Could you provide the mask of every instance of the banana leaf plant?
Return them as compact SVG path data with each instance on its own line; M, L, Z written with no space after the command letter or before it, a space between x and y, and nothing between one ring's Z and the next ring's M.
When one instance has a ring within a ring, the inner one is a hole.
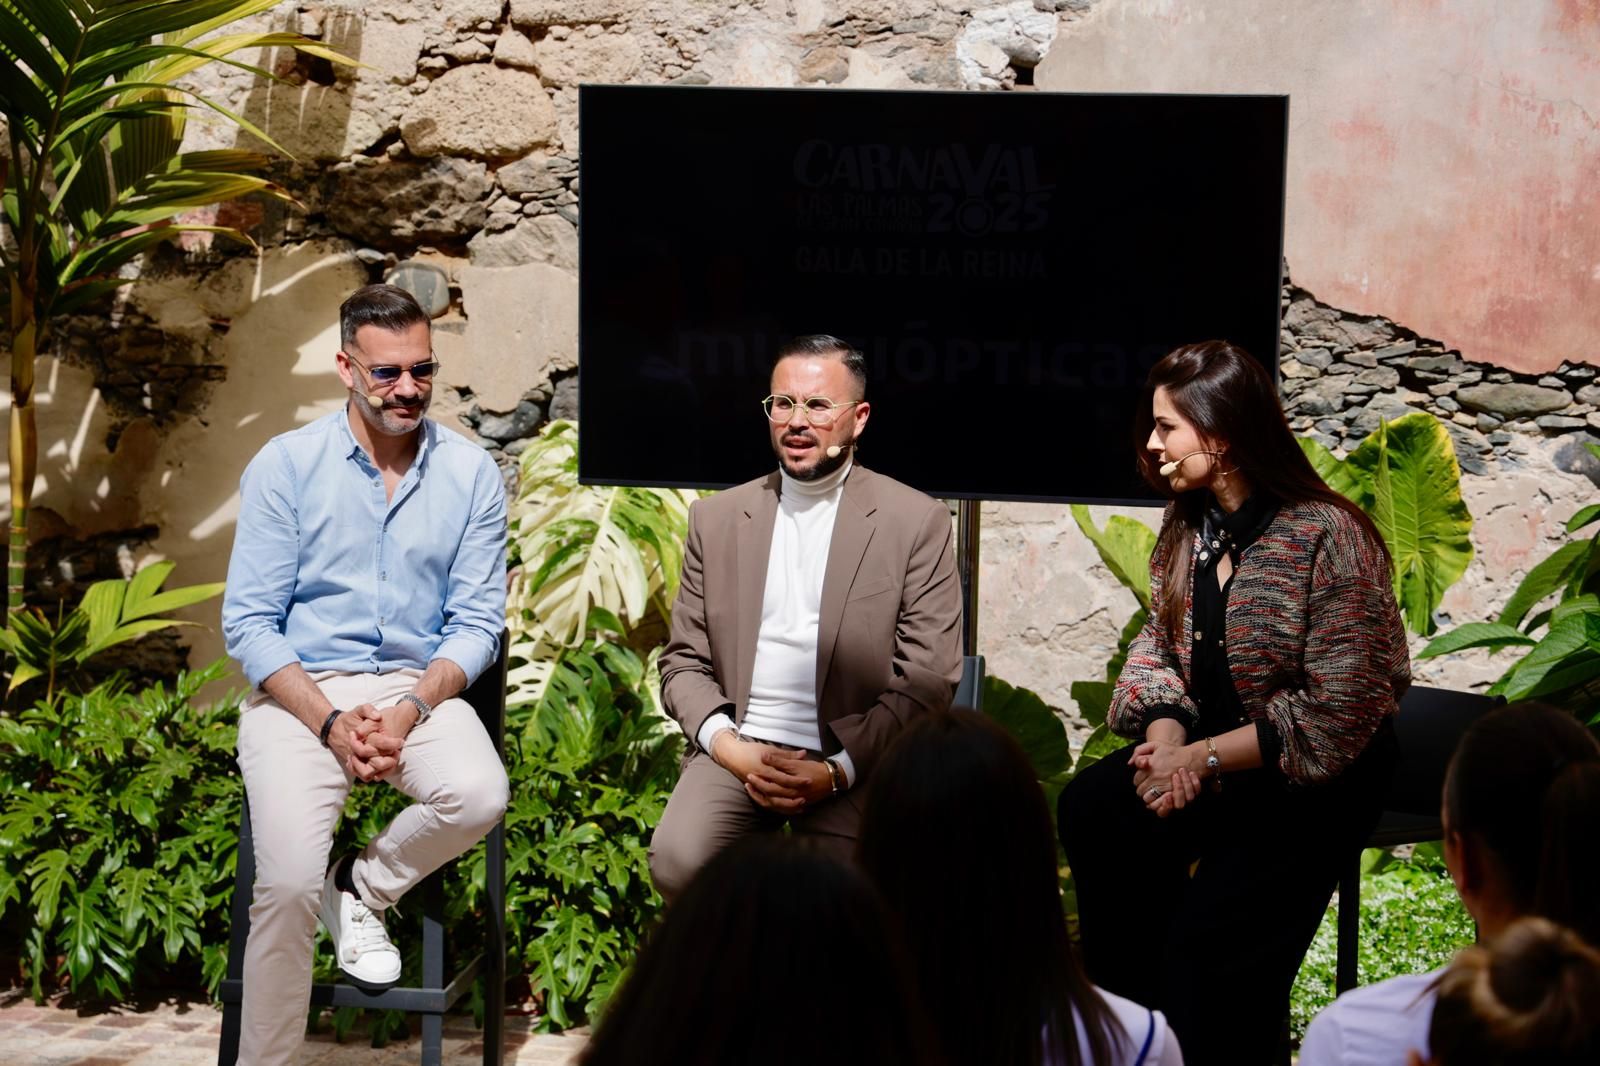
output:
M271 79L271 73L231 57L244 50L286 46L339 64L353 61L297 33L215 33L235 21L270 9L278 0L0 0L0 114L8 145L0 153L0 289L11 340L9 458L10 510L7 611L15 615L23 605L28 520L37 461L34 397L35 357L48 348L50 324L58 317L83 309L127 282L122 269L145 252L183 232L209 232L254 246L249 237L232 227L177 221L183 212L257 193L289 201L286 191L260 175L270 157L241 149L181 152L187 117L192 110L211 111L277 149L276 144L248 120L184 84L184 77L216 61Z
M1393 591L1409 629L1420 635L1431 635L1436 629L1435 614L1446 590L1463 576L1475 552L1470 539L1472 519L1460 492L1460 472L1449 433L1433 415L1418 411L1381 424L1342 461L1313 439L1299 438L1302 449L1327 484L1360 506L1380 530L1391 554Z
M223 592L223 583L200 584L161 591L175 564L165 560L145 567L130 579L110 579L91 584L78 606L58 617L54 625L40 609L26 609L10 616L8 627L0 631L0 647L15 661L7 694L33 678L46 678L46 701L52 700L61 677L110 647L167 627L197 624L160 616L214 597Z
M1600 532L1571 540L1529 570L1494 621L1465 623L1431 641L1418 657L1429 658L1474 648L1523 649L1523 653L1487 691L1514 701L1541 699L1577 711L1592 724L1600 724L1600 713L1593 710L1596 696L1600 696ZM1565 527L1571 536L1600 521L1600 504L1589 504L1574 514ZM1600 447L1590 442L1584 446L1599 459ZM1556 602L1541 610L1534 610L1553 596Z
M577 478L578 426L559 419L548 424L521 456L519 490L511 507L510 534L513 574L508 598L509 656L509 704L558 705L583 686L595 643L609 635L630 645L645 660L654 706L660 707L654 662L666 633L682 565L689 504L699 495L695 491L624 486L585 486Z

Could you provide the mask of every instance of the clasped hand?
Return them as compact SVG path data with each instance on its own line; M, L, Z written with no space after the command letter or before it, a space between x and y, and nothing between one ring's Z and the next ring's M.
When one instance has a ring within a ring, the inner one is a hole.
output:
M355 777L366 782L384 779L397 765L405 737L416 722L419 713L409 701L380 709L371 704L363 704L340 715L335 721L329 735L329 746Z
M730 730L725 730L713 740L713 759L739 780L752 801L765 809L787 815L800 813L809 805L826 798L832 793L832 783L827 768L819 761L806 759L798 752L764 743L739 740Z
M1201 791L1200 777L1190 764L1190 745L1160 740L1148 740L1136 747L1128 763L1135 768L1133 787L1149 810L1164 818L1197 799Z

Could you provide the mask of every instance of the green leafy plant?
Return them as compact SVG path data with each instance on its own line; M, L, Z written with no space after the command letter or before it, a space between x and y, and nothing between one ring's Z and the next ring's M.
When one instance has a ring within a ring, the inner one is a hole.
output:
M1151 609L1149 562L1158 538L1147 526L1124 515L1109 516L1104 531L1096 526L1087 507L1078 503L1070 509L1075 522L1096 550L1104 564L1135 597L1138 607L1120 632L1117 647L1107 663L1103 680L1073 682L1069 691L1083 718L1094 729L1079 756L1078 769L1082 769L1120 747L1124 742L1109 731L1107 717L1113 691L1132 641L1144 627Z
M1474 648L1524 648L1524 652L1487 691L1512 701L1539 699L1561 705L1586 716L1591 725L1600 722L1600 714L1591 709L1600 690L1600 528L1587 537L1570 540L1527 572L1494 622L1468 622L1434 639L1418 656L1426 659ZM1574 536L1600 520L1600 503L1582 507L1566 524L1566 533ZM1599 459L1600 447L1590 442L1584 446ZM1543 610L1534 610L1553 596L1556 602Z
M508 733L520 751L512 775L513 804L508 816L512 958L527 968L533 992L542 1000L544 1025L561 1029L597 1014L629 963L639 938L661 904L647 872L646 843L676 781L683 737L661 711L656 661L666 636L681 565L691 491L579 485L576 465L577 427L569 421L551 422L521 458L521 483L510 514L515 571L508 609L512 633Z
M1474 553L1470 538L1472 520L1460 492L1460 472L1449 433L1433 415L1418 411L1381 424L1342 461L1312 438L1298 438L1302 449L1328 485L1357 504L1377 525L1391 554L1394 593L1409 628L1422 636L1436 631L1435 614L1446 590L1463 575Z
M1445 868L1438 844L1421 844L1405 859L1378 848L1363 853L1358 932L1359 979L1365 985L1400 975L1426 973L1448 963L1456 951L1475 942L1475 925L1462 903ZM1334 998L1336 983L1337 938L1337 903L1328 910L1299 971L1291 998L1291 1033L1298 1042L1310 1020Z
M14 716L0 718L0 945L14 946L33 997L41 1000L52 988L65 987L84 999L122 1000L137 988L221 980L242 796L234 766L237 699L202 708L192 701L201 687L227 675L227 660L134 694L115 678L81 694L46 697Z
M577 425L560 419L548 424L520 459L520 482L510 522L514 573L508 604L512 637L511 702L542 702L565 668L568 655L585 644L593 630L632 638L634 648L647 655L650 647L664 641L680 573L689 506L697 492L618 486L584 486L577 481Z
M181 153L188 111L212 110L275 148L279 147L252 123L182 84L186 75L219 61L270 79L271 73L230 58L238 51L273 46L293 48L338 63L351 60L296 33L212 33L230 23L271 8L277 0L0 0L0 110L9 140L9 154L0 159L0 289L11 334L10 534L8 562L8 610L22 609L28 517L37 462L33 366L54 318L83 308L127 282L119 271L146 251L184 231L207 231L252 244L244 234L229 227L176 222L180 212L257 193L289 200L283 189L257 174L270 161L264 154L234 149Z
M167 560L150 564L130 579L110 579L90 585L79 605L52 624L42 610L32 609L13 614L6 629L0 631L0 646L15 660L8 692L40 676L46 679L45 700L53 698L60 675L80 666L107 648L164 628L195 623L160 616L220 595L223 583L201 584L160 591L175 564Z

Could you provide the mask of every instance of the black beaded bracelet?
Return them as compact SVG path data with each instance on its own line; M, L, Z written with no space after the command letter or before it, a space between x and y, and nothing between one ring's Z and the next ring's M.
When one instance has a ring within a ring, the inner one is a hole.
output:
M320 731L320 741L323 747L327 748L329 735L333 724L336 718L344 712L337 708L332 710L325 720Z

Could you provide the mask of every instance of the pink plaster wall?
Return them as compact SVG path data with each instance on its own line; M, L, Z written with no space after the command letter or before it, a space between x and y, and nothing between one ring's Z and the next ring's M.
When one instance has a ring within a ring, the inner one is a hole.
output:
M1087 18L1066 24L1035 76L1039 88L1072 91L1288 93L1292 97L1286 254L1294 280L1328 302L1353 311L1383 315L1460 348L1464 356L1527 372L1547 371L1565 360L1600 363L1600 0L1099 0Z

